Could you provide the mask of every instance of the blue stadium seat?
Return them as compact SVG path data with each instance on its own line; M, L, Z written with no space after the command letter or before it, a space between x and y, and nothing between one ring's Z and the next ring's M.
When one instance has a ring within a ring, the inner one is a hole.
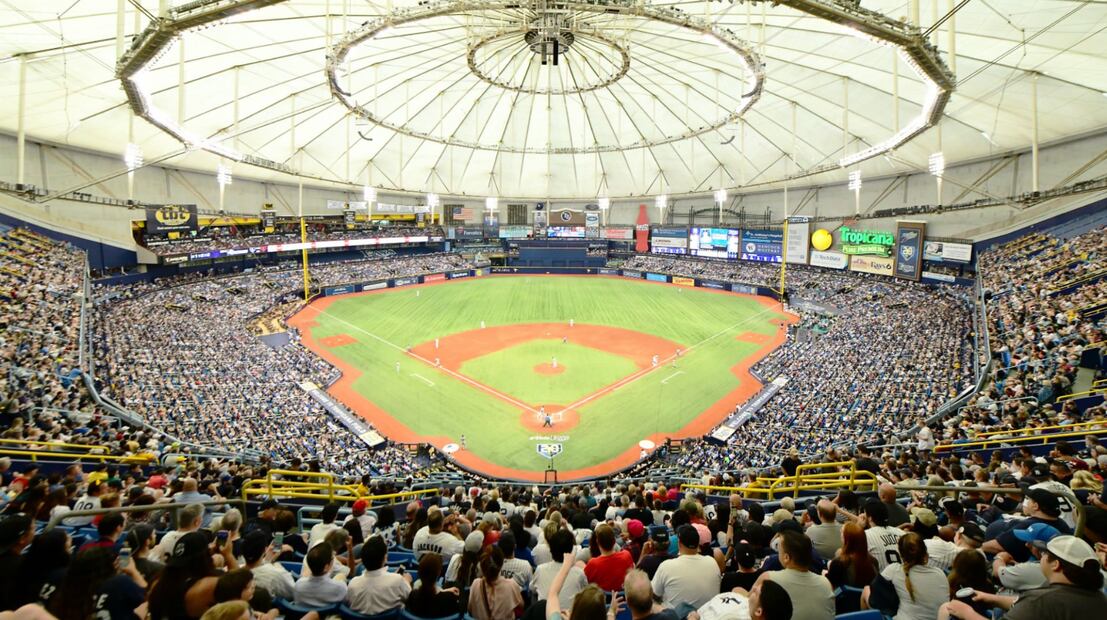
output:
M424 618L413 614L409 612L405 609L401 609L399 620L453 620L457 619L460 620L463 616L460 614L451 615L435 619Z
M302 564L298 562L281 561L280 564L287 570L295 576L293 577L299 578L302 570Z
M883 620L883 616L879 610L865 610L864 611L860 611L836 615L836 620Z
M860 603L860 597L864 589L847 586L842 586L835 591L836 614L845 614L861 610Z
M399 620L403 610L402 606L379 614L373 615L362 614L352 609L344 603L338 607L338 612L343 620Z
M340 611L338 607L334 605L321 608L315 608L297 605L293 601L289 601L285 599L277 598L274 602L278 610L280 610L285 620L298 620L308 613L314 611L318 612L320 616L325 618L328 615Z

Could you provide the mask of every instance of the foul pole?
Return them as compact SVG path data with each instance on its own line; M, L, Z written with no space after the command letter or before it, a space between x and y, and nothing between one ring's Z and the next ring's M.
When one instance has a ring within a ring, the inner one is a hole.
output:
M787 253L788 221L787 213L783 222L782 241L782 259L780 273L780 287L778 292L780 298L779 300L783 305L784 301L786 275Z
M305 303L309 300L310 294L310 282L308 266L307 236L306 231L306 223L303 212L303 183L301 178L298 187L298 194L299 212L302 253L303 289Z

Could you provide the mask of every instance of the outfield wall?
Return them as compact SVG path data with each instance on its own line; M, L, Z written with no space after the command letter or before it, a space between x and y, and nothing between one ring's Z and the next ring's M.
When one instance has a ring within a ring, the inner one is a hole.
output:
M643 279L656 282L729 291L736 293L769 297L779 301L778 291L767 287L735 282L730 282L693 278L641 271L606 268L537 268L515 267L487 267L482 268L368 281L325 287L322 291L322 296L335 296L375 290L487 275L594 275L635 279Z

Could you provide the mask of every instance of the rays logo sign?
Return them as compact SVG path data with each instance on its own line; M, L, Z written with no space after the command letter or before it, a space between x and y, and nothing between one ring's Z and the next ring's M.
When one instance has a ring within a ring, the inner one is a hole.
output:
M540 443L536 445L537 453L541 456L548 459L552 459L563 451L563 444L559 443Z

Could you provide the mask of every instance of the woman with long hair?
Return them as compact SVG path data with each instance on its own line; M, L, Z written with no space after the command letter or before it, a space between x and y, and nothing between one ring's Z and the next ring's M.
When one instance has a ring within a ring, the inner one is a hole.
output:
M164 569L150 590L148 600L151 620L192 620L198 618L215 602L214 595L218 577L206 537L202 532L196 531L184 535L177 541Z
M855 522L851 521L843 525L841 533L843 543L829 563L826 576L834 588L845 586L862 588L870 584L878 573L878 563L869 553L866 535L863 527Z
M144 604L146 582L131 562L120 569L116 565L115 552L109 548L100 547L89 549L77 555L72 562L60 586L49 598L46 609L60 620L87 620L91 617L128 617L127 614L136 615L135 610Z
M890 582L898 599L898 607L894 616L895 620L933 620L937 616L939 608L950 599L949 584L943 571L935 567L928 566L928 554L922 536L911 531L898 540L898 551L902 563L889 564L876 581ZM868 606L871 589L867 586L862 596L862 607ZM878 588L879 584L875 582L872 588ZM883 612L885 606L879 605Z
M459 611L458 598L458 588L437 589L437 581L442 571L442 557L436 553L426 553L421 558L418 567L419 584L417 588L412 589L405 606L406 610L410 613L421 618L439 618L456 615Z
M480 560L480 577L474 580L470 588L468 611L476 620L513 620L517 611L521 611L523 604L520 588L514 580L500 577L504 559L498 547L492 546L487 548Z

